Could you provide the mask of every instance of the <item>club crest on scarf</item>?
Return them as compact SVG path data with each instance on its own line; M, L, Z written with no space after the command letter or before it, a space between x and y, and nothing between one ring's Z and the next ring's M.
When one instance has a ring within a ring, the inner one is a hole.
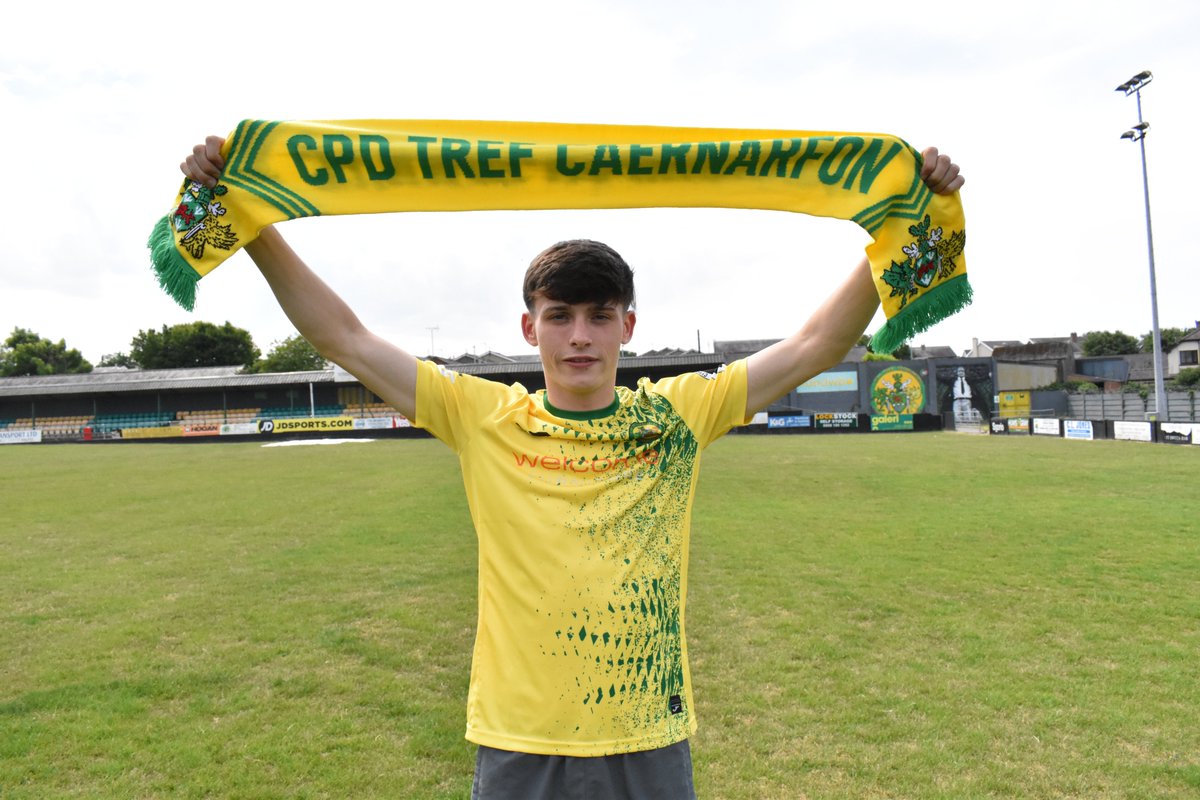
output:
M178 243L196 259L202 258L206 245L229 251L238 240L230 225L219 225L218 218L226 214L226 210L216 198L227 193L227 187L219 184L211 189L197 182L187 181L184 186L180 204L171 216L172 226L177 233L183 233Z
M932 285L935 280L950 276L957 268L956 258L963 253L965 245L965 231L953 231L948 238L943 238L943 227L931 228L931 218L927 214L920 223L909 227L909 233L915 238L913 242L900 248L907 257L903 262L892 261L891 266L882 273L882 279L891 289L890 297L900 296L900 309L905 306L909 298Z

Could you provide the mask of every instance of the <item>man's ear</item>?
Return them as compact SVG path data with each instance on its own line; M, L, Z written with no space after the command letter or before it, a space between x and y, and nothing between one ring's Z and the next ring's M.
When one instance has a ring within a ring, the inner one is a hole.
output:
M623 324L623 329L622 344L626 344L631 340L636 322L636 311L630 310L625 313Z
M521 316L521 323L522 333L527 343L534 347L538 346L536 333L530 312L524 312Z

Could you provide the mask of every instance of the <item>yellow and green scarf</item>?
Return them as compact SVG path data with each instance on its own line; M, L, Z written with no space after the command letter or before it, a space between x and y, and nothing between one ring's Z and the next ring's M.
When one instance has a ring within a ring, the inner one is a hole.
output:
M866 250L887 320L871 341L876 352L891 352L910 337L966 306L972 298L964 261L965 225L959 195L934 195L920 178L921 156L902 139L880 134L504 122L407 120L288 122L250 120L241 122L225 142L225 171L215 189L185 180L173 211L157 223L148 243L161 286L185 308L193 309L196 282L272 223L306 216L414 211L714 207L783 210L854 221L873 237Z

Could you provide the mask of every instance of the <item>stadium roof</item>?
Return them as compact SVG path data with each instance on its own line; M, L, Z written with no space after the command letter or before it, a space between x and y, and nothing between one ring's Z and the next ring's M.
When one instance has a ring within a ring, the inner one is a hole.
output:
M239 366L216 367L146 370L111 367L98 368L89 373L10 377L0 379L0 398L76 395L136 392L239 389L317 383L335 383L334 367L322 370L276 373L242 373ZM714 367L720 360L720 355L694 353L629 357L620 359L618 366L620 371L674 369L680 372ZM517 361L480 363L449 363L446 368L465 374L484 376L501 376L542 375L541 360L522 360Z
M0 397L12 397L133 392L148 391L236 388L333 382L333 370L280 373L241 373L238 366L211 367L153 370L114 368L98 368L90 373L25 376L0 378Z

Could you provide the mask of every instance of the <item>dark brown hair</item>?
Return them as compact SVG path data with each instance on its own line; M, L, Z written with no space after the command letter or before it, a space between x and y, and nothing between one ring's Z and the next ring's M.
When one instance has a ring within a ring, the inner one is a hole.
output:
M527 308L532 310L536 293L566 304L589 303L616 303L624 311L632 309L635 301L633 272L624 260L615 250L600 242L579 239L560 242L548 248L533 259L526 273L523 285L523 298Z

